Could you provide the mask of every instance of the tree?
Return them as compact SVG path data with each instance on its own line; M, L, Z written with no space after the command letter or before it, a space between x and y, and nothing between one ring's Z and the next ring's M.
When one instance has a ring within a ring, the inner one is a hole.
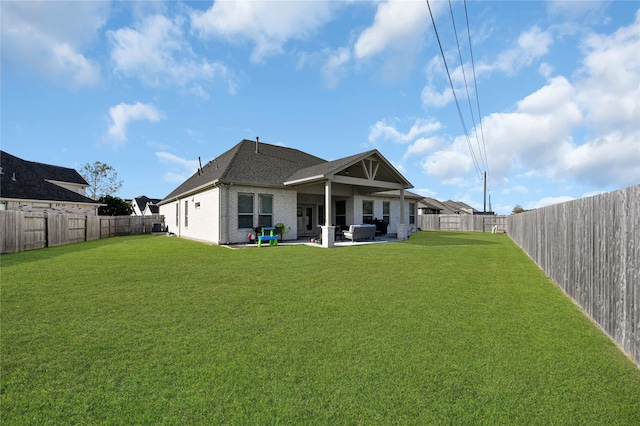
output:
M105 195L97 200L101 203L107 204L107 206L100 206L98 209L98 214L101 215L111 216L130 215L133 213L133 208L131 204L120 198L108 195Z
M118 181L117 173L113 167L97 161L92 164L86 163L80 171L80 173L90 186L89 191L89 197L95 200L102 197L116 193L122 186L122 181Z
M526 211L521 205L518 204L515 206L514 207L512 211L512 214L518 214Z

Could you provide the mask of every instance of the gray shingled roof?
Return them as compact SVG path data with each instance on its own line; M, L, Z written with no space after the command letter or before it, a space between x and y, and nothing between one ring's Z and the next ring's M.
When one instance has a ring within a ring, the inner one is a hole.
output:
M171 199L216 182L268 186L284 186L283 184L288 178L299 170L313 166L326 163L326 160L310 155L299 150L247 140L242 141L206 165L165 197L163 201Z
M385 168L387 175L396 179L400 179L410 185L401 174L387 162L377 150L373 150L357 154L332 161L327 161L295 149L242 139L240 143L210 162L165 197L159 204L187 194L200 188L204 188L217 182L224 183L244 184L255 186L266 186L285 187L284 183L294 182L317 177L324 177L338 172L361 160L375 155L388 166Z
M303 179L311 178L317 176L324 176L346 167L361 157L370 155L376 152L376 149L365 153L357 154L332 161L323 163L302 169L297 171L292 175L288 177L287 181L291 182Z
M430 208L434 209L439 210L443 213L447 208L447 207L439 201L433 198L429 197L424 197L421 201L423 205L425 205Z
M447 210L449 210L457 214L464 209L465 210L470 210L475 213L480 212L474 208L463 202L450 200L448 200L441 203L444 204L447 208Z
M23 160L0 150L0 161L2 173L0 177L0 197L8 199L19 199L99 204L91 199L78 193L49 182L54 181L65 182L88 186L86 180L74 169Z

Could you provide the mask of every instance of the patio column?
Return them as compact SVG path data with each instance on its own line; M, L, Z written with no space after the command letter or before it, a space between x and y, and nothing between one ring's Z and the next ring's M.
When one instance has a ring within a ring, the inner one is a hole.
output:
M407 240L407 226L405 223L405 191L403 187L400 191L400 222L397 228L397 240L402 241Z
M331 209L331 205L332 191L331 180L328 179L325 183L325 222L322 228L322 246L328 248L334 247L335 243L335 228L336 227L332 226L331 217L332 212Z

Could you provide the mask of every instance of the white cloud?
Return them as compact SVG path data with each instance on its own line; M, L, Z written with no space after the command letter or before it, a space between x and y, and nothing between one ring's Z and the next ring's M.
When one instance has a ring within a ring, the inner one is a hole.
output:
M536 60L547 54L553 41L552 34L535 26L519 35L516 45L499 53L493 63L486 60L477 62L474 67L476 79L485 74L498 71L508 75L513 75L525 66L529 66ZM421 98L424 106L442 107L448 105L454 98L441 55L433 57L428 63L425 70L427 78L427 82L422 91ZM458 99L467 98L467 94L465 90L465 73L467 78L466 87L472 88L471 79L472 66L469 62L452 68L451 64L459 62L457 56L454 61L452 57L446 59L449 65L451 80L455 89ZM548 64L543 64L539 67L540 73L550 75L551 69Z
M580 146L575 147L566 154L561 164L572 177L602 187L613 185L623 187L640 182L640 131L633 133L611 132L601 138L591 140Z
M581 71L585 78L577 84L579 91L578 99L586 112L587 118L592 125L601 132L620 130L638 130L640 111L640 53L640 9L636 14L634 23L630 26L621 28L612 35L592 35L586 39L583 45L583 50L585 54Z
M389 141L400 144L406 144L411 142L415 142L416 139L426 134L432 133L442 128L440 122L423 119L417 119L406 134L399 131L392 125L384 121L377 121L370 129L369 140L372 144L377 145L385 141Z
M434 136L426 138L423 137L418 139L408 147L405 153L404 158L406 158L412 155L424 154L430 152L444 144L444 140L438 136Z
M1 28L3 69L6 65L8 60L35 70L48 78L67 86L76 87L96 85L101 80L99 64L86 57L82 52L96 37L98 30L105 24L109 10L109 2L64 2L14 1L8 2L2 1L1 6Z
M438 91L434 86L427 84L423 89L421 95L422 104L427 107L429 106L438 107L442 107L448 104L454 100L453 93L448 85L441 90L443 91Z
M249 40L255 45L250 58L253 63L261 63L268 57L282 53L284 44L291 39L304 39L308 37L332 18L333 10L340 6L340 2L312 1L280 2L265 1L217 1L205 12L194 11L191 15L192 27L204 37L221 37L234 42Z
M159 151L155 153L160 162L169 166L171 168L164 173L164 180L171 183L181 183L183 182L197 171L199 166L199 160L188 160L177 156L171 153L164 151Z
M548 9L551 15L555 15L562 18L564 20L579 20L583 22L587 19L584 18L591 18L595 15L602 16L603 9L607 6L608 1L604 0L574 1L560 0L553 0L548 3Z
M345 68L351 57L350 50L347 48L340 48L335 51L330 53L327 60L321 69L321 73L326 87L333 89L337 87L340 76L345 73Z
M133 104L129 104L121 103L109 109L109 114L113 123L108 130L108 136L117 143L123 142L127 140L127 127L130 122L145 120L153 122L157 122L163 119L164 115L151 104L143 104L139 102Z
M479 68L485 71L494 70L498 70L508 75L513 75L523 67L531 65L535 60L540 58L547 54L549 50L549 46L553 43L553 38L550 32L546 31L542 31L539 27L534 26L520 35L515 46L500 53L494 63L490 64L482 64Z
M467 176L474 168L471 157L463 150L464 148L459 140L458 143L454 143L450 149L446 150L441 150L425 158L422 165L425 173L429 176L433 177L446 184L463 185L469 180Z
M558 204L573 200L574 198L570 196L558 196L556 197L546 197L536 201L528 203L524 208L527 210L535 209L544 207L556 204Z
M115 71L127 77L134 77L151 86L169 85L181 87L187 87L187 91L205 99L209 99L200 82L209 82L219 78L227 83L229 93L235 93L235 84L226 67L221 63L209 61L205 58L198 58L194 53L182 30L186 20L180 16L176 16L173 20L161 15L153 15L147 17L132 28L127 27L108 32L112 47L111 56Z
M637 184L640 180L640 71L640 10L633 24L619 29L613 34L588 36L583 45L584 57L581 68L571 82L565 76L550 77L547 84L518 102L514 112L492 114L483 118L483 127L492 180L496 183L507 183L506 176L515 171L528 178L542 176L558 181L567 180L591 184L601 188L617 188ZM457 161L460 165L471 164L469 151L458 137L450 147L440 151L424 160L424 172L445 182L464 184L465 172L472 172L472 167L454 167Z
M378 4L373 24L362 32L354 46L354 53L357 59L366 59L379 54L388 49L396 50L415 49L419 44L424 34L431 26L426 25L429 11L425 2L420 0L390 0ZM433 3L433 8L437 10L442 8L441 2Z

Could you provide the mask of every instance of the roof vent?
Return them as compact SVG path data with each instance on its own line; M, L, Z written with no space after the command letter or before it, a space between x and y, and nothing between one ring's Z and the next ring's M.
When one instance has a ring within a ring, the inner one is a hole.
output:
M258 153L259 151L259 138L260 137L256 136L256 142L255 153Z
M15 182L16 180L16 176L15 171L12 176L11 180Z

